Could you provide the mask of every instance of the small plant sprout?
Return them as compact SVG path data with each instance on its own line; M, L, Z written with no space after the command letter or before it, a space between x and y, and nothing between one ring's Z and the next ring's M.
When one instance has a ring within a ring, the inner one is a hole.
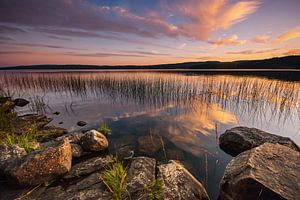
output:
M149 188L149 200L158 200L162 199L163 185L163 183L161 179L156 179Z
M111 166L104 170L103 174L100 177L100 178L105 185L112 194L112 198L115 200L119 200L126 199L127 196L125 190L126 192L125 183L127 174L125 169L122 163L116 159L114 159L114 163Z
M107 136L111 135L112 131L109 127L107 123L106 124L105 122L101 124L98 130L98 131L102 133L106 136Z

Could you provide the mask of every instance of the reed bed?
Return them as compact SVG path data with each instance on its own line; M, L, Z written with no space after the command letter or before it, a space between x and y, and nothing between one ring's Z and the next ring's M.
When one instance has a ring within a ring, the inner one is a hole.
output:
M272 120L275 118L279 120L286 119L297 116L300 120L300 83L248 76L214 75L205 75L189 76L180 74L168 73L141 73L143 72L129 73L101 72L102 73L32 73L2 72L0 75L0 84L2 88L17 93L45 93L52 92L70 96L80 97L86 99L91 96L100 99L105 99L114 103L121 103L132 102L158 108L172 105L179 108L184 106L194 110L199 105L211 106L218 103L223 109L229 108L240 115L248 115L258 119L265 116L266 111L270 111Z

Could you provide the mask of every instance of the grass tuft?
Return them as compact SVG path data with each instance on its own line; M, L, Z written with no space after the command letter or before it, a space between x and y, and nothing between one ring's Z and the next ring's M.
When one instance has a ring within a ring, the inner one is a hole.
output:
M17 145L22 148L24 148L26 152L31 152L35 150L33 147L33 143L35 143L37 142L36 137L36 131L38 131L34 128L29 128L26 132L20 135L6 132L4 137L1 142L1 143L9 145Z
M116 200L126 199L126 195L125 190L126 192L125 183L127 174L125 169L122 163L116 159L115 158L115 162L109 167L104 171L101 178L104 183L108 188L112 194L113 199Z
M162 199L163 185L163 183L161 179L156 179L153 183L149 188L149 200L158 200Z
M112 131L109 127L107 123L102 123L99 128L98 131L102 133L106 136L107 136L111 135Z

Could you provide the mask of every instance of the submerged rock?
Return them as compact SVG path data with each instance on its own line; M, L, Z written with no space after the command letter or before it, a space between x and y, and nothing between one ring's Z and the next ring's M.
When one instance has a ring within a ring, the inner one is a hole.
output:
M288 147L278 144L265 143L265 144L244 152L240 154L231 161L226 168L225 172L220 184L220 199L224 200L241 199L245 200L260 199L270 199L274 200L285 199L292 200L300 199L300 187L299 183L300 177L300 172L299 168L300 164L300 153Z
M164 187L163 188L163 199L174 200L180 199L199 200L209 200L208 194L205 189L199 181L195 178L177 161L172 160L167 164L163 164L158 167L159 172L159 176L163 182Z
M77 125L81 127L85 126L86 124L87 126L87 123L83 121L79 121L78 123L77 121Z
M19 116L19 119L24 122L30 124L30 125L35 124L39 129L42 128L48 124L52 121L52 119L47 117L48 116L43 115L33 114L26 114L28 115ZM25 124L24 125L25 127Z
M138 148L141 153L144 153L148 155L151 155L163 148L162 142L160 136L156 135L145 135L147 136L142 136L138 138Z
M29 105L29 101L25 100L27 99L18 98L14 100L14 104L19 107L23 107L27 105L28 103Z
M45 149L40 151L33 152L15 160L7 166L5 172L7 179L11 186L16 187L21 187L34 186L51 180L70 171L72 158L71 146L68 140L63 140L65 141L56 142L56 144Z
M286 146L297 151L300 151L300 149L290 138L279 136L269 133L263 131L255 128L241 127L236 127L225 131L225 133L220 136L219 141L220 148L226 152L227 153L233 156L236 156L244 151L248 150L263 144L264 143L268 142L269 143L278 143L282 145Z
M106 150L108 147L108 141L106 137L101 133L95 130L90 130L83 135L80 140L80 144L85 151L97 152L101 152Z
M55 138L63 135L67 133L67 130L63 128L54 126L46 126L44 127L40 130L37 132L37 137L38 135L39 139L43 140L44 139Z
M148 199L148 197L145 191L148 188L152 185L155 180L155 176L156 160L152 158L144 157L135 157L137 158L133 158L129 168L127 172L126 183L127 189L130 193L132 197L132 199Z
M4 174L4 171L9 163L16 159L17 158L19 158L27 154L24 148L20 148L19 146L15 145L11 145L1 144L0 147L0 176L1 178Z

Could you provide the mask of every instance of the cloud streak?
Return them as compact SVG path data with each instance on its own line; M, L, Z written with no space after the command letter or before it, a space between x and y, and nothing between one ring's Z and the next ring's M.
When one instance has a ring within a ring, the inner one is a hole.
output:
M38 0L28 0L24 1L14 0L2 0L0 3L0 16L1 22L21 26L31 27L36 31L59 35L68 35L90 37L98 37L96 32L108 32L133 34L145 37L156 37L161 36L174 37L181 36L203 40L207 39L214 31L221 29L226 29L237 23L247 19L248 16L256 11L260 4L260 0L231 2L224 0L193 0L179 1L161 0L162 5L160 10L149 10L142 15L137 14L125 7L118 6L96 5L87 1L79 0L56 0L46 1L42 3ZM174 15L183 17L183 20L172 22L163 14L167 11L171 11Z
M230 36L226 38L219 38L216 40L209 40L208 43L215 45L219 47L221 46L232 45L242 45L246 43L246 40L239 40L237 35L234 35Z

